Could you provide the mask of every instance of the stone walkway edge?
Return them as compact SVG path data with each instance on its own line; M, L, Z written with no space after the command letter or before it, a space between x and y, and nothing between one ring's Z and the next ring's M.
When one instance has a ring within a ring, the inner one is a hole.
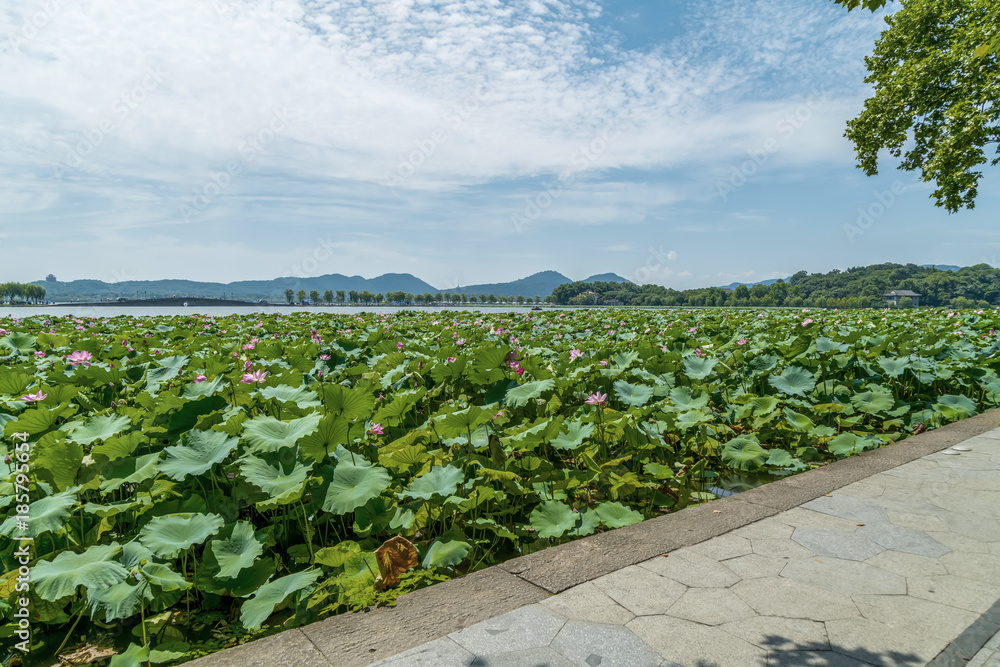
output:
M276 665L295 665L305 667L363 667L494 617L546 599L552 595L667 552L694 545L807 503L855 482L927 456L1000 426L1000 408L876 449L734 495L629 526L591 536L511 560L474 573L401 596L394 607L339 615L296 629L283 632L189 662L192 667L262 667ZM931 663L936 667L965 664L993 635L988 630L1000 621L1000 608L992 608Z

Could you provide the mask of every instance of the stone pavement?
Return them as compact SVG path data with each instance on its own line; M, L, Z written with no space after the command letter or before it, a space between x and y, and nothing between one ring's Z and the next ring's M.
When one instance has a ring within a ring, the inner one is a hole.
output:
M998 633L976 654L972 660L967 663L967 667L1000 667L1000 633Z
M311 667L500 666L663 667L905 665L1000 667L1000 558L1000 410L995 410L723 499L559 545L401 596L396 607L340 615L195 660L190 667Z
M852 483L806 503L697 544L678 549L572 587L551 597L465 628L377 663L378 667L643 666L723 667L825 665L926 665L1000 599L1000 433L998 429L962 442L967 451L944 450ZM1000 640L995 639L974 658L977 665L1000 664Z

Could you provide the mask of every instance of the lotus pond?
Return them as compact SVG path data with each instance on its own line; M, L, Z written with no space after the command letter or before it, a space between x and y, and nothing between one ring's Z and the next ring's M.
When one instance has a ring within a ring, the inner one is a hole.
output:
M686 311L592 310L516 314L479 312L150 317L0 319L0 423L4 432L0 486L0 607L4 655L46 664L111 658L115 665L177 663L260 634L383 603L407 591L570 539L642 521L758 479L794 474L1000 404L1000 316L994 311L771 311L710 309ZM19 608L30 601L31 656L16 650ZM17 551L26 546L31 576L27 592Z

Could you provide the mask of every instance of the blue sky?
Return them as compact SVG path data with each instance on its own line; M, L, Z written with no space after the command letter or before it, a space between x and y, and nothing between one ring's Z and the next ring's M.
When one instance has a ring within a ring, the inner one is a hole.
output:
M8 3L0 9L0 280L36 280L53 271L60 279L138 280L168 278L228 281L294 275L412 273L438 287L511 280L551 268L576 279L604 272L679 288L763 279L887 261L968 265L996 261L1000 250L1000 172L988 169L975 210L948 215L929 199L931 188L886 160L878 178L858 171L843 130L867 97L864 62L884 24L882 14L847 12L825 0L723 0L719 2L594 0L184 0L94 0L90 2Z

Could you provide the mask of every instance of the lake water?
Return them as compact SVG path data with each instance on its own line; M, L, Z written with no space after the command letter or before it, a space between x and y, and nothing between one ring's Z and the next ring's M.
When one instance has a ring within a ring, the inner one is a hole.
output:
M99 306L82 304L78 305L37 306L12 306L0 305L0 320L37 315L86 317L143 316L168 316L198 314L218 316L286 313L299 312L328 313L338 315L362 313L391 313L408 310L414 311L443 312L481 311L485 313L505 312L510 313L531 313L531 307L503 306L474 306L436 307L366 306L303 306L291 305L218 306L160 307L103 305Z

